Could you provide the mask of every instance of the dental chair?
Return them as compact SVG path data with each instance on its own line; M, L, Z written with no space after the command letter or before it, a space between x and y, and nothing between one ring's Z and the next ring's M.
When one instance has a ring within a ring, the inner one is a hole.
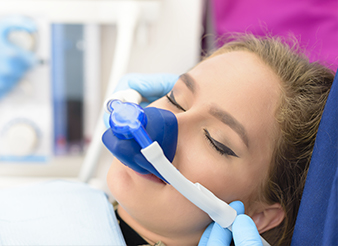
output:
M303 245L329 246L338 245L338 222L337 187L338 165L338 99L338 70L337 72L323 114L317 135L309 170L298 214L292 241L292 246Z

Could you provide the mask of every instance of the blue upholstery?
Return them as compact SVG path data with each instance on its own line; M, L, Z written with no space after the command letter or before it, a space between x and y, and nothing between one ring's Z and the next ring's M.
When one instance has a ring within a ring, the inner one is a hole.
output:
M296 223L291 245L310 245L323 246L338 245L338 229L337 192L337 174L338 158L337 154L338 150L338 136L337 132L338 124L338 73L337 71L324 111L317 135L313 153L307 178Z

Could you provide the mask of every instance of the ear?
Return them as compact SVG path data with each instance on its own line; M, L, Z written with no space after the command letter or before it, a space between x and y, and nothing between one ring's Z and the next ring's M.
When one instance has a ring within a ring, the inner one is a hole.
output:
M283 220L285 216L285 213L282 207L279 203L275 203L277 204L269 205L265 205L263 209L253 213L253 215L251 215L251 217L255 223L259 233L262 233L271 229L279 225Z

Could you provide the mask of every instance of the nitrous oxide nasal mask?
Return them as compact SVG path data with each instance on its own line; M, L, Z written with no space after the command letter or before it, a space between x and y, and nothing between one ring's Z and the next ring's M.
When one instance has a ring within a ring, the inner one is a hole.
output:
M124 164L136 171L143 174L152 173L173 187L189 200L205 212L215 221L223 227L231 230L231 226L238 213L226 203L218 198L211 192L199 183L193 183L184 177L171 163L175 155L177 140L178 129L177 120L174 114L166 110L151 107L143 109L137 104L114 99L110 100L108 99L105 104L105 108L110 114L109 122L110 127L103 135L102 139L104 144L113 154L118 159ZM263 245L269 245L266 241L262 238Z

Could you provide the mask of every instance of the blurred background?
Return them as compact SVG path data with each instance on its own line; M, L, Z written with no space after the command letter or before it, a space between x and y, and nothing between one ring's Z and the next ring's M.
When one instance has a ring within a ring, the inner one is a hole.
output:
M335 70L337 69L338 39L338 2L334 0L319 1L311 0L290 1L208 0L13 0L0 0L0 56L9 44L33 53L37 59L36 65L27 71L12 88L0 98L0 188L57 178L78 179L97 122L102 120L99 116L105 96L110 93L108 84L115 84L122 75L133 72L144 73L170 73L181 74L190 69L206 54L222 44L222 35L231 32L252 32L259 35L269 34L287 36L294 35L309 52L311 60L318 60ZM106 174L113 157L104 147L89 183L108 192L106 185ZM30 32L8 28L8 21L11 17L28 18L36 27L36 31Z
M0 1L0 22L14 16L22 16L30 18L37 27L36 32L30 33L14 29L7 37L9 41L36 54L39 63L28 71L12 90L0 99L0 188L56 178L76 179L79 173L94 131L102 106L110 80L116 80L124 74L129 72L152 73L172 73L179 74L188 70L199 61L201 50L201 38L204 31L203 22L206 12L206 1L200 0L70 0L26 1ZM106 173L113 157L104 147L96 171L90 182L95 186L105 189Z

